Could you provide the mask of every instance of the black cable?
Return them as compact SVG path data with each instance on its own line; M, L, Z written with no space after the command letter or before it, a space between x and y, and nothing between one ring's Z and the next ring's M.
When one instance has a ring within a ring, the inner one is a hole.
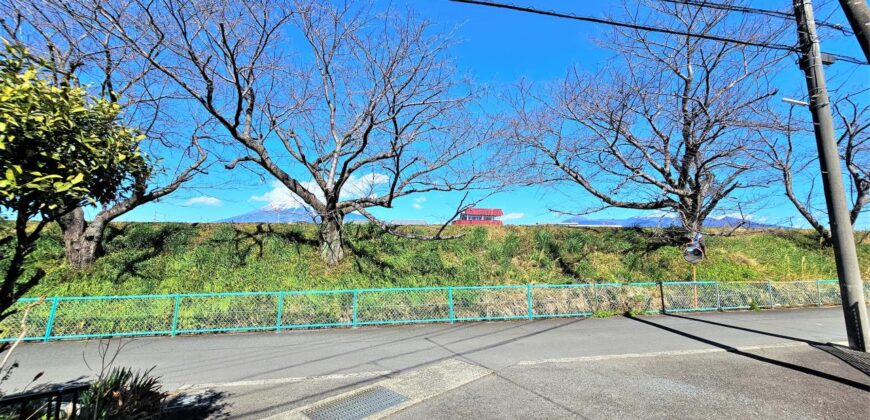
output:
M728 43L800 53L799 48L790 45L766 43L741 40L713 35L697 34L664 28L621 22L598 18L531 8L509 4L478 0L448 0L454 2L478 5L536 14L547 16L583 21L639 30L698 38ZM838 54L826 53L828 55L842 61L860 65L869 65L864 60L860 60L853 57Z
M679 4L683 4L698 7L707 8L753 14L757 14L791 20L795 17L790 13L773 10L731 5L705 1L707 0L659 0L659 1ZM854 35L854 33L843 26L839 24L816 20L815 22L817 26L832 28L842 32L848 35Z

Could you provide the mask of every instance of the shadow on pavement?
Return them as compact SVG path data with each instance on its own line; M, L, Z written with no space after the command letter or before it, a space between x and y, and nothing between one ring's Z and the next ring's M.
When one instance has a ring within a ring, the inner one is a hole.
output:
M825 343L789 336L743 327L707 320L679 315L671 314L665 314L665 316L687 320L709 324L738 330L748 332L779 338L806 343L812 345L825 345Z
M841 346L829 343L825 343L763 331L701 319L671 314L666 314L667 316L729 328L779 338L806 343L815 348L823 351L839 359L845 363L860 371L866 375L870 376L870 354L852 350L846 347Z
M234 416L261 416L265 413L282 406L291 407L306 400L314 401L319 398L327 397L341 391L353 389L383 379L456 357L461 357L477 365L481 365L473 360L468 359L468 355L499 347L542 334L580 322L588 318L578 318L556 324L551 327L522 334L493 343L458 352L447 350L450 354L445 356L435 358L400 369L386 375L366 379L297 398L280 404L241 413L234 413ZM353 367L369 364L378 365L380 361L411 355L423 351L431 350L433 346L425 349L404 352L373 360L368 360ZM429 341L437 347L452 345L469 340L481 338L481 336L470 337L452 341L444 344L435 343L423 334L423 339ZM514 329L514 326L507 329ZM518 324L521 326L526 324Z
M755 360L825 379L866 391L870 391L870 386L865 384L820 371L791 363L781 361L748 352L742 351L737 348L701 337L670 327L651 321L631 316L626 316L626 318L688 338L695 340L708 345L722 349L729 353L735 354Z
M227 395L226 393L212 390L205 390L197 392L184 392L172 395L166 401L166 410L160 418L169 420L196 419L221 419L230 417L225 411L229 406L224 400Z
M828 343L827 345L814 345L812 346L827 353L837 358L868 376L870 376L870 354L850 349L850 348Z

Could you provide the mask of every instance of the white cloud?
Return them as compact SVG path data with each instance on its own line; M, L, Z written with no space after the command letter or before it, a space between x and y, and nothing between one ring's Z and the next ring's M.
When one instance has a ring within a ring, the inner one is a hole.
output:
M412 207L415 209L421 209L423 208L422 203L426 202L427 198L424 196L419 196L421 197L414 198L413 201Z
M647 213L649 217L656 218L665 218L674 217L675 215L676 214L672 211L668 210L652 210Z
M743 219L747 220L758 221L762 221L766 218L757 218L756 216L749 214L743 214L734 212L736 213L730 213L722 214L714 216L710 216L711 219L720 220L727 218Z
M186 200L181 204L184 206L204 205L207 206L221 206L223 202L219 199L214 197L208 196L200 196L196 197L193 197Z
M517 220L522 218L526 216L524 215L526 214L517 212L515 213L507 213L500 217L500 220L505 221L513 220Z
M369 196L373 197L377 196L377 186L388 183L389 177L385 175L376 173L371 173L360 176L351 176L345 183L342 189L341 199L346 200ZM255 201L266 202L268 207L285 209L294 208L304 208L308 207L303 200L294 194L285 186L279 181L276 180L271 183L271 189L263 194L251 196L251 200ZM304 188L316 195L318 199L323 200L323 194L320 188L314 180L299 183L304 187Z

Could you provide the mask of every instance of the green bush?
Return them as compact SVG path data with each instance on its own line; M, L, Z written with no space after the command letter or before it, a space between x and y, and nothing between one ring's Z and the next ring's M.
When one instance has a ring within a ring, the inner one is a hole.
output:
M443 241L418 241L394 237L368 225L348 225L346 257L337 267L326 267L318 256L316 226L297 224L237 224L123 223L111 225L106 254L87 270L75 271L64 262L59 229L52 225L45 232L28 265L46 269L46 276L28 296L79 296L254 291L355 289L359 288L580 283L603 282L673 281L691 279L691 269L682 257L680 247L661 242L660 232L637 229L531 226L476 227L449 226L446 235L464 235L459 239ZM727 237L710 235L707 242L708 259L696 267L700 281L816 280L836 277L836 267L831 251L814 243L811 231L786 231L766 233L754 232ZM858 246L863 276L870 278L870 243ZM419 233L434 233L436 226L412 228ZM9 222L0 222L0 236L4 226Z
M134 371L129 368L112 368L108 375L95 381L88 390L81 396L81 410L79 414L80 418L87 419L142 419L153 418L159 415L163 409L166 393L162 391L159 379L151 375L152 369L145 371Z

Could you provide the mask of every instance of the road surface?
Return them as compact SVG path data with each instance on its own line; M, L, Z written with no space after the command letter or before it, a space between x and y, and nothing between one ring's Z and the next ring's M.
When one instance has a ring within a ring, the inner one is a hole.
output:
M109 345L124 344L114 364L139 368L154 368L167 389L178 389L183 401L205 400L212 403L210 416L261 418L302 410L324 399L399 379L434 366L457 370L456 361L482 373L438 390L434 388L418 401L410 401L393 415L399 418L443 418L475 416L485 418L690 418L695 417L728 418L743 416L810 418L867 418L870 413L870 382L866 373L841 350L825 344L846 341L840 308L718 313L599 319L573 318L527 321L416 325L395 327L167 337L114 340ZM37 383L60 383L84 379L95 374L101 366L98 340L22 344L14 355L21 366L3 386L5 393L26 387L37 372L45 371Z

